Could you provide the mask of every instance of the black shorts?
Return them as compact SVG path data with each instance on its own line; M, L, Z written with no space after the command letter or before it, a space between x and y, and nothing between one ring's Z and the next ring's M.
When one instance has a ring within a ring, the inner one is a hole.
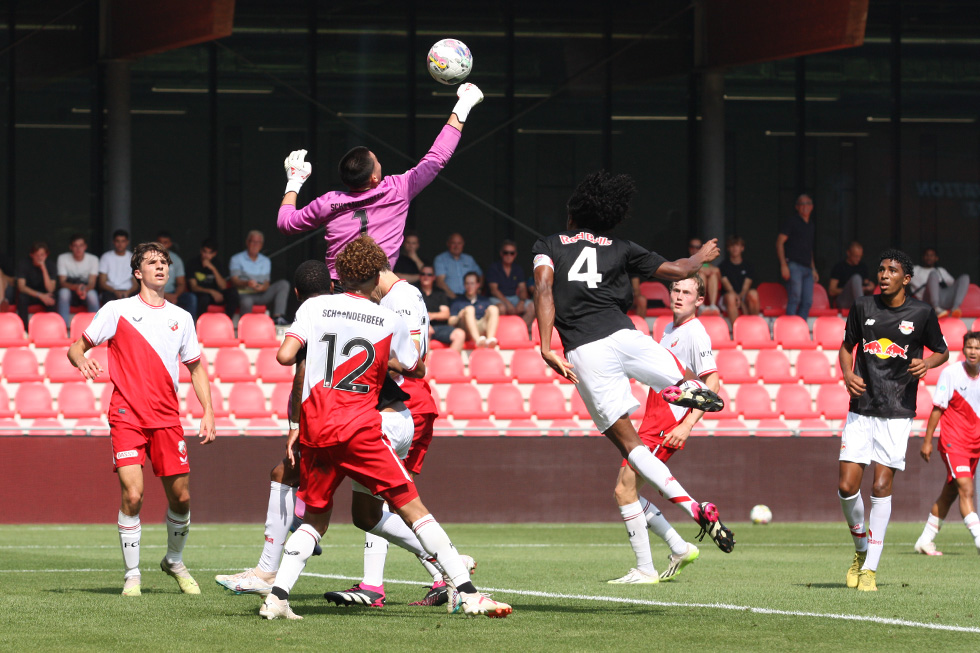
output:
M433 326L433 331L431 338L443 344L450 345L452 332L458 327L451 326L447 324Z

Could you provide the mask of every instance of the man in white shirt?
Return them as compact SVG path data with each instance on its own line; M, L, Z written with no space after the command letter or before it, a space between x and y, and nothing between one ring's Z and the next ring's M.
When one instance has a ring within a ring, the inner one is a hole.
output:
M101 299L103 304L109 301L128 297L138 292L139 286L131 272L131 252L127 250L129 243L129 232L123 229L118 229L113 234L113 250L105 252L100 258L99 267L98 288L101 292Z
M935 248L929 247L924 250L922 256L922 264L914 266L913 275L909 287L914 297L932 305L936 312L938 319L951 314L955 317L961 317L960 306L967 292L970 282L969 276L965 273L955 278L944 268L937 266L939 259L938 254Z
M71 318L70 309L71 305L85 305L88 312L97 312L100 306L98 293L95 289L99 272L99 260L95 255L87 253L87 242L84 236L77 234L70 237L69 251L59 255L57 259L57 311L69 326Z
M254 304L271 306L271 317L277 325L287 326L289 323L284 316L290 286L288 281L282 279L271 282L271 260L261 253L265 238L261 231L253 230L247 233L245 250L232 256L229 263L230 273L230 281L238 290L240 298L240 311L242 315L250 313Z

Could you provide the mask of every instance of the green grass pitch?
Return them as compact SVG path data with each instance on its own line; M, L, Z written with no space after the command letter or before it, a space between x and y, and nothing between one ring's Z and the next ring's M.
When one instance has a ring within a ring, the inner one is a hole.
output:
M843 576L853 553L843 524L732 524L738 543L732 555L723 554L708 540L701 544L702 558L671 582L640 586L615 586L604 582L626 572L634 560L620 524L552 525L447 525L456 546L479 561L474 583L515 607L509 619L468 618L447 615L444 608L408 607L425 593L426 577L412 555L392 547L387 566L387 606L382 609L334 607L321 599L324 591L348 588L361 573L362 534L349 525L335 526L325 535L323 556L312 558L290 598L295 611L306 618L301 622L267 621L258 618L259 597L233 595L212 582L214 574L233 572L256 564L262 540L261 525L193 525L184 560L201 585L202 596L183 596L157 566L166 549L162 525L144 525L142 543L143 597L121 598L121 557L114 525L0 525L0 650L261 651L265 650L368 651L764 651L783 650L980 651L980 558L964 527L952 518L937 539L944 556L927 558L911 552L921 524L891 524L875 593L858 593L843 586ZM665 561L666 547L654 542L655 564ZM678 531L691 539L697 527L683 522Z

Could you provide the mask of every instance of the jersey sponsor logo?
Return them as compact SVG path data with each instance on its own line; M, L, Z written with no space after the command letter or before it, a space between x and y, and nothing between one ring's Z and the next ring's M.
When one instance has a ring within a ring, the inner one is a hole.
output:
M907 359L907 352L909 345L907 345L903 348L885 337L877 340L869 341L862 339L864 352L874 355L881 359L885 359L899 357L903 359Z
M136 317L132 317L132 321L136 322L138 323L142 321L142 316Z
M118 452L116 456L117 460L125 459L130 458L134 458L138 456L138 452L135 450L129 450L125 451Z
M875 320L874 318L870 318L866 320L865 324L866 326L870 326L875 324Z
M560 244L566 245L573 244L582 240L601 246L608 246L612 244L612 240L603 236L596 236L593 234L586 232L580 232L573 236L559 235Z
M554 269L554 265L553 261L550 257L545 254L536 254L533 260L533 267L536 268L542 265L545 265Z
M954 471L958 473L968 473L971 471L971 467L967 465L961 465L956 467Z
M873 534L870 527L867 532L868 536L868 545L883 545L883 540L878 540L874 539Z
M907 335L911 334L914 330L914 324L910 321L902 321L899 326L899 329L902 334Z
M175 320L171 319L169 320L168 321L168 326L170 330L175 332L178 330L179 326L178 322Z
M267 535L266 534L265 539L266 542L274 544L274 538L271 537Z

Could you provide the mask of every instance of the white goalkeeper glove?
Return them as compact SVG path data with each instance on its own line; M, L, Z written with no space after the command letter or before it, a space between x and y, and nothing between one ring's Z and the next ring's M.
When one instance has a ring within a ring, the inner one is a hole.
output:
M465 123L469 113L473 107L481 102L484 98L483 94L477 86L471 83L465 83L460 85L457 91L458 100L453 110L456 115L459 122Z
M303 184L308 178L312 171L312 165L304 160L307 150L298 150L290 153L284 161L284 166L287 178L286 193L291 192L299 192Z

